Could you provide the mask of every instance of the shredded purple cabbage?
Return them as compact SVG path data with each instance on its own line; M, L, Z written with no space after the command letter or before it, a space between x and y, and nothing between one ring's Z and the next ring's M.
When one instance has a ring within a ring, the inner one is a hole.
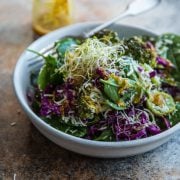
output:
M129 115L125 118L120 112L116 111L112 111L108 112L107 117L104 119L93 125L88 128L88 139L92 139L96 136L100 134L104 129L108 129L108 128L112 129L112 131L115 137L116 141L125 140L131 140L143 138L153 135L158 134L161 132L160 128L155 124L150 121L147 113L143 112L144 111L137 110L132 107L125 112ZM137 120L135 122L131 122L131 118L135 117L133 116L137 116Z
M170 123L165 117L161 117L161 121L162 120L165 127L165 129L169 129L171 127Z
M150 78L152 78L156 76L156 70L155 72L154 70L149 73Z
M174 97L174 98L179 97L180 97L180 87L176 86L172 86L172 85L166 83L162 83L162 87L164 91L165 91Z
M153 50L155 49L154 45L149 41L146 42L146 47Z
M169 67L174 67L174 66L171 62L164 58L159 56L158 57L157 55L156 60L159 65L161 65L166 68Z
M101 69L100 67L96 69L96 71L97 75L101 78L105 78L107 76L107 72L102 68Z
M60 106L59 106L43 94L41 98L41 102L40 115L43 116L48 117L54 115L60 116L58 115L62 114L60 112Z
M155 135L161 133L161 131L160 127L156 126L158 125L153 124L151 125L150 125L147 127L146 128L147 133L151 135Z
M141 66L138 66L138 71L141 72L144 70Z
M53 116L67 115L68 117L69 113L69 112L73 112L73 109L72 109L74 106L76 95L74 90L74 86L73 86L71 81L69 79L68 81L60 86L53 87L55 86L51 85L48 85L44 91L39 91L40 97L40 109L39 114L42 116L50 118ZM59 101L63 101L63 106L58 104Z

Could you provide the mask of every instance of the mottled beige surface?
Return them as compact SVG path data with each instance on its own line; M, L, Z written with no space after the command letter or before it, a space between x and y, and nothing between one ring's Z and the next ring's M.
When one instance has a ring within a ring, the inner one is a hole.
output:
M109 180L114 179L133 179L146 180L150 179L175 180L180 179L180 132L177 132L169 142L153 151L140 155L134 157L118 159L108 159L110 160L91 158L79 155L73 153L57 146L41 135L30 122L20 107L14 95L11 80L14 66L20 54L33 40L34 35L31 29L31 0L0 0L0 103L0 179L13 179L15 176L17 180L36 179L105 179ZM152 11L140 16L126 19L123 23L143 26L158 32L164 32L168 31L180 33L180 24L179 17L180 1L176 0L170 1L166 0L158 7ZM128 1L114 0L75 0L76 7L75 14L76 21L98 20L102 20L114 15L124 9Z

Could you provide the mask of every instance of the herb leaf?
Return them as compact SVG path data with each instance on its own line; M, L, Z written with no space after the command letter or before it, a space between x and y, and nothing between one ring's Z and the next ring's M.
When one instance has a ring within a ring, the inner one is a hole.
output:
M180 122L180 103L179 101L176 105L176 111L173 115L169 117L169 119L172 125L173 126Z
M70 123L62 123L60 118L56 118L54 117L53 119L45 118L42 119L53 127L61 131L66 133L77 137L81 137L85 136L87 132L86 127L78 126L74 126Z
M107 81L103 80L100 81L104 84L104 92L107 97L112 101L116 103L116 101L117 103L119 99L118 90L118 86L115 81L115 80L111 78L110 77Z
M74 126L67 124L62 123L60 124L58 129L66 133L77 137L81 137L85 136L87 132L86 127L76 126Z
M56 58L52 56L48 55L50 56L45 57L45 63L43 67L41 68L38 78L38 82L37 80L40 89L45 89L45 87L49 84L61 84L63 80L62 79L63 76L57 71L58 66L58 62Z
M122 107L108 100L106 100L106 103L111 107L116 110L122 110L126 109L126 107Z
M112 134L113 136L112 130L109 129L105 130L100 134L101 135L96 138L95 139L95 140L100 141L112 141Z
M57 42L56 43L55 45L56 51L61 58L64 58L65 54L66 51L71 47L75 45L77 45L77 40L76 40L72 38L66 38L62 39Z
M173 77L179 82L180 82L180 73L179 75L180 67L180 47L179 49L180 43L180 36L175 34L169 33L165 34L164 34L158 37L155 45L158 53L160 56L169 60L174 64L176 68L172 73Z

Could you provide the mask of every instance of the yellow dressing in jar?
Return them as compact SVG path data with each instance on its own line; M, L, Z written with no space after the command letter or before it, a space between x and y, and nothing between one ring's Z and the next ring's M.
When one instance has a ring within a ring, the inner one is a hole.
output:
M47 33L53 30L58 28L69 24L72 22L71 7L71 0L34 0L33 3L33 28L38 34L42 35Z

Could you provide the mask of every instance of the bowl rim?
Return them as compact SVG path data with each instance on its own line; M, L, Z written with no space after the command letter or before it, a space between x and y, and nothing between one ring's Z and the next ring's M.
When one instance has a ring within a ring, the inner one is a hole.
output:
M21 93L20 82L17 83L18 77L19 72L21 68L20 67L26 52L27 47L19 58L15 66L13 74L13 86L15 94L22 108L30 118L32 122L33 120L34 122L35 120L39 127L40 127L51 133L51 135L58 137L60 137L68 141L75 142L82 145L98 147L107 147L111 148L128 147L136 146L146 144L156 141L157 141L171 135L172 134L179 129L180 129L180 123L177 124L169 129L164 131L159 134L144 138L140 139L133 140L127 141L112 141L114 142L100 141L90 140L78 137L68 134L65 133L53 127L44 121L37 115L34 113ZM78 23L58 29L40 38L29 45L28 48L35 46L38 43L40 43L51 37L55 36L56 34L61 32L63 30L70 29L73 27L79 26L83 28L84 27L92 26L100 24L102 22L85 22L81 23ZM155 36L159 35L158 34L146 29L141 27L122 24L118 23L113 26L119 26L127 28L131 28L144 31L146 33L152 34Z

